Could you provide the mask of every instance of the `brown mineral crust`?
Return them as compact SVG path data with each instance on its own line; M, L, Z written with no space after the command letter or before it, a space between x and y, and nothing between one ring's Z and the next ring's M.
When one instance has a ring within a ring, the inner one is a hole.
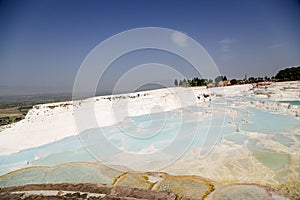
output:
M155 191L144 190L140 189L120 186L110 186L98 184L80 183L61 183L59 184L43 184L39 185L37 184L13 187L1 188L0 193L0 199L29 199L27 200L36 199L95 199L99 199L134 200L148 199L159 200L176 200L176 195L172 193ZM43 191L43 190L47 191L52 190L57 191L57 195L47 195L39 194L41 195L33 194L29 195L24 193L31 191ZM89 193L98 194L104 195L104 197L87 196ZM73 191L73 193L68 193L64 194L59 191ZM17 191L19 193L13 193Z

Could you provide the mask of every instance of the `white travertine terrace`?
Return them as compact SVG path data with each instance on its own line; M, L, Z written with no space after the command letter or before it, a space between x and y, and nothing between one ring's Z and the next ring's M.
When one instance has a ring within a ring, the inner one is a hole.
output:
M299 169L300 161L299 156L300 126L299 122L300 110L299 99L300 81L275 83L265 86L245 85L211 88L200 87L186 88L179 87L132 93L97 97L80 101L38 105L28 113L25 119L0 132L0 157L4 158L2 174L30 166L51 165L55 163L60 164L71 162L84 162L89 155L79 146L75 145L78 133L74 118L73 103L75 108L85 109L85 102L91 101L94 105L94 111L99 127L109 126L103 129L110 131L116 129L112 134L122 135L116 127L115 123L120 122L125 124L135 118L126 118L126 116L138 116L151 113L167 111L172 111L170 116L171 122L168 127L179 126L178 122L172 118L182 111L189 115L187 119L202 122L205 130L212 112L212 107L216 106L217 111L224 109L226 118L223 132L210 154L205 157L200 157L201 149L201 141L186 151L184 155L170 165L162 169L165 172L178 175L196 175L205 177L223 184L240 183L253 183L271 186L273 188L293 197L299 197ZM120 165L130 168L131 166L148 165L148 161L142 162L130 159L122 154L110 157L109 164ZM147 144L136 151L136 153L154 152L161 147ZM26 151L6 156L4 155L28 149L32 157L27 157ZM159 157L152 160L160 162L169 157ZM40 146L36 151L29 148ZM136 145L127 141L130 147ZM201 136L203 132L198 132L197 136ZM185 106L190 106L183 109L177 109ZM193 108L201 108L195 112ZM41 146L50 142L49 146ZM135 134L142 133L136 130ZM68 136L74 136L69 140ZM187 126L192 126L186 122ZM141 116L143 122L144 116Z
M169 88L118 95L94 97L94 111L99 127L112 125L124 119L125 116L137 116L157 112L169 111L183 107L192 104L207 101L211 98L218 96L238 96L250 90L253 86L249 84L247 85L241 85L225 87L220 87L207 89L206 87L180 88L182 87ZM73 102L67 102L44 104L35 106L28 113L24 120L11 125L0 132L0 155L14 153L29 148L35 147L56 141L66 137L79 134L76 127L73 110ZM84 104L84 100L81 100L82 104L75 102L76 106ZM116 116L115 110L124 116ZM203 94L210 94L206 99ZM111 108L114 103L114 109Z

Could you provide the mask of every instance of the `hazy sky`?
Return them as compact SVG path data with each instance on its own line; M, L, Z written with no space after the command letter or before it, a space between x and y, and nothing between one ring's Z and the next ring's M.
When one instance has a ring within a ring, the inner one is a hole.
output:
M173 29L184 33L196 40L206 49L216 63L221 73L230 78L243 78L245 74L249 76L272 76L283 67L300 65L300 2L291 0L212 0L208 1L200 0L191 1L187 0L178 1L170 0L105 0L92 1L60 0L26 0L22 1L12 0L0 1L0 93L6 88L46 88L59 92L71 88L78 69L89 52L102 41L115 34L129 29L141 27L163 27ZM119 67L115 67L110 74L119 73ZM169 76L165 81L173 82Z

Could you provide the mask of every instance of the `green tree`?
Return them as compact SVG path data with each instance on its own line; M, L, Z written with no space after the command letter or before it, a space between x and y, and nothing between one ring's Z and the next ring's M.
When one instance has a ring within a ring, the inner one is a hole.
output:
M215 78L215 82L218 83L223 80L223 76L218 76Z
M178 80L176 78L174 81L174 85L177 86L178 86Z
M231 85L236 85L237 84L237 80L235 79L231 79L233 80L230 80Z
M182 86L183 85L183 81L181 79L179 82L179 86Z
M294 67L283 69L285 70L281 70L276 74L275 78L278 80L287 81L291 81L300 80L300 66L296 67Z
M249 77L248 80L250 83L254 83L255 82L255 78L253 77Z

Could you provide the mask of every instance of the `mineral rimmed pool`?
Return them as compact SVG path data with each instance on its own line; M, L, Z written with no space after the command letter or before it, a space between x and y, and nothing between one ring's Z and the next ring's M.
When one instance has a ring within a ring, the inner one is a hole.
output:
M163 166L157 170L179 175L185 175L189 174L203 176L222 183L254 183L268 185L280 190L284 193L299 196L300 174L299 168L300 160L300 119L292 114L299 112L298 101L284 101L296 107L282 107L291 110L270 109L270 105L274 105L274 101L265 101L247 96L223 98L210 102L204 102L168 111L143 115L126 117L121 121L112 125L85 130L78 135L70 136L48 144L26 149L19 152L0 156L0 176L15 170L33 166L43 170L42 166L54 166L67 163L72 166L72 162L102 163L100 155L110 157L109 153L96 154L106 149L108 144L116 150L138 155L145 155L158 152L163 152L162 156L156 156L144 163L128 159L119 155L110 158L108 163L131 169L131 167L168 162L165 160L173 157L171 150L181 150L181 144L187 144L187 149L167 166ZM69 182L77 181L78 177L68 177L67 172L64 176ZM60 181L61 177L52 176L51 181L55 182ZM178 142L168 151L163 151L174 143ZM10 180L10 184L19 183L19 180ZM7 183L0 182L0 187Z

